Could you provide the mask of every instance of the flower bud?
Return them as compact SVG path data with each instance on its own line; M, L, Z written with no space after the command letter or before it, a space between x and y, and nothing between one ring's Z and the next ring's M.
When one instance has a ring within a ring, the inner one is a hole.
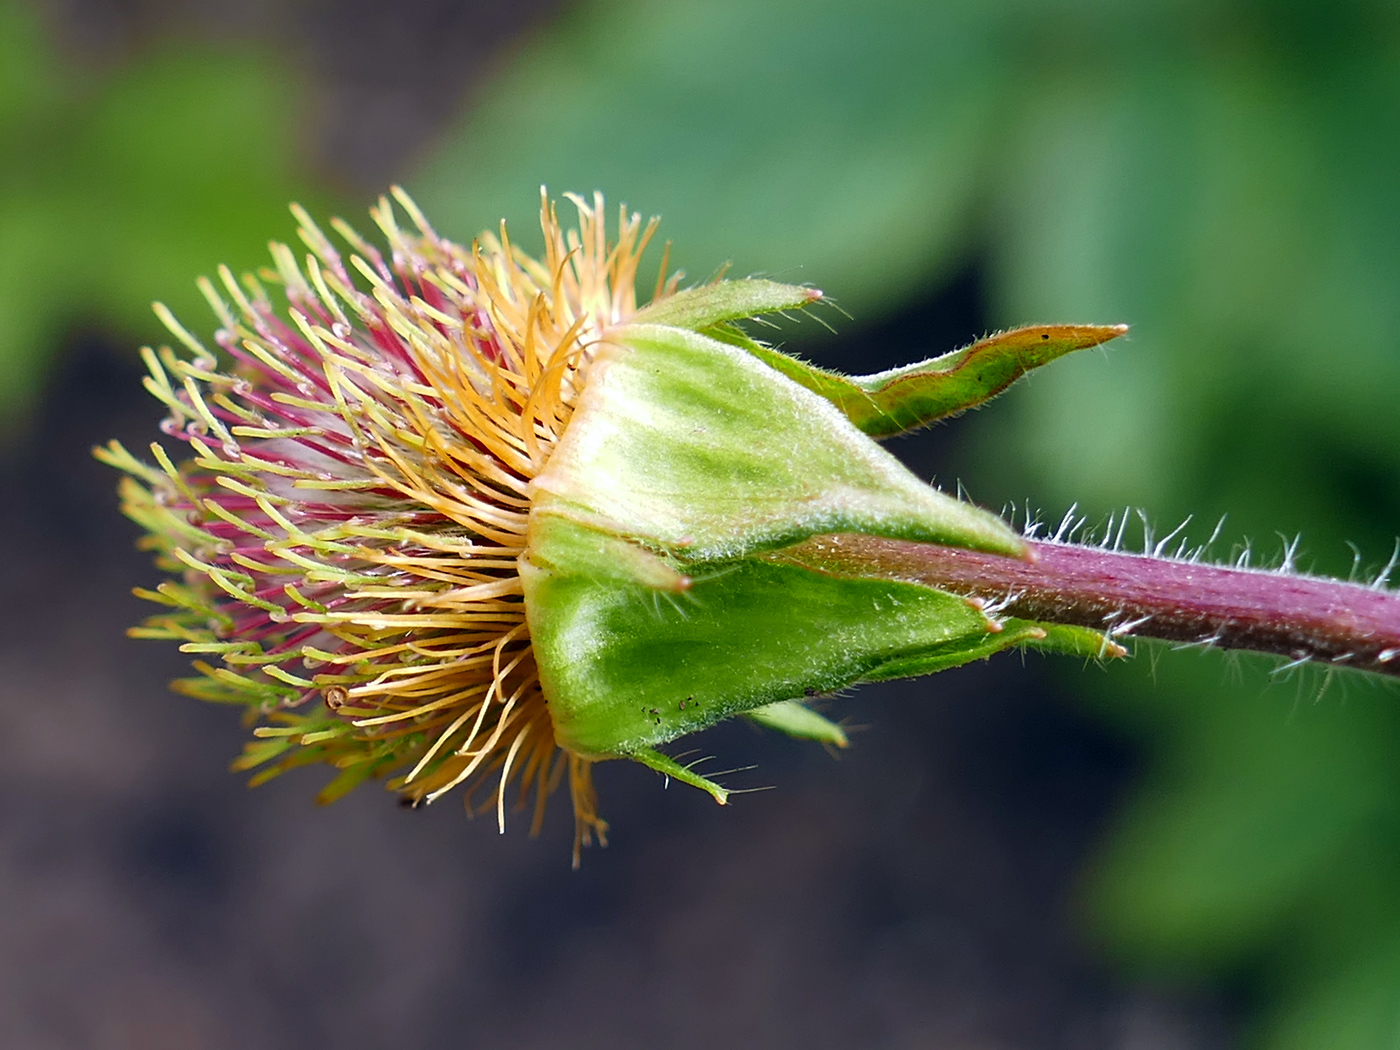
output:
M606 832L595 805L590 765L609 758L631 758L726 800L726 791L661 751L671 741L735 715L804 738L844 747L845 733L802 701L862 682L933 672L1022 643L1091 653L1103 643L1095 633L998 618L976 601L811 556L823 535L848 534L921 541L1022 558L1024 542L999 519L922 483L872 440L978 404L1035 365L1118 333L1109 329L1023 329L901 371L857 380L822 372L750 339L735 322L820 302L821 292L763 281L727 281L681 292L664 274L650 305L637 308L636 265L655 227L623 212L616 242L606 239L601 201L577 201L579 229L564 232L547 200L541 210L546 255L536 261L511 245L504 230L465 249L436 235L401 192L396 195L415 227L402 231L387 200L372 212L390 247L389 257L339 222L349 259L299 210L306 261L274 244L275 274L201 283L219 319L222 359L158 307L187 354L146 350L150 390L170 411L163 429L190 449L179 464L157 443L151 467L114 443L98 455L127 472L122 501L173 578L143 595L166 607L133 634L179 640L200 673L177 688L246 709L256 738L236 765L266 776L318 761L339 769L323 800L376 776L416 804L463 787L468 807L494 806L503 827L508 785L534 801L536 827L551 789L568 774L576 817L576 847Z

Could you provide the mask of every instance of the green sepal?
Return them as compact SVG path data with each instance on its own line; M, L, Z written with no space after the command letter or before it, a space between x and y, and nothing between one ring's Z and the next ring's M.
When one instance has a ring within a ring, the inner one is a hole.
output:
M679 592L659 590L641 581L571 570L560 553L587 547L589 526L555 515L532 515L530 549L521 566L532 645L559 744L590 758L630 756L755 708L800 696L837 691L859 682L895 677L923 661L948 666L980 657L999 647L995 627L971 601L917 584L890 580L840 577L773 559L760 558L690 567L689 585Z
M862 432L874 438L886 438L931 424L979 405L1001 393L1024 374L1076 350L1097 346L1127 332L1127 326L1059 326L1028 326L995 334L959 350L911 365L863 377L849 377L821 369L752 340L730 325L709 333L730 344L740 346L777 371L832 403Z
M1037 639L1028 639L1021 644L1026 648L1095 660L1120 658L1127 655L1128 650L1106 633L1088 628L1070 625L1041 622L1037 622L1033 625L1044 632L1044 637ZM1029 622L1009 619L1004 622L1009 625Z
M683 329L698 330L717 324L810 306L822 298L822 291L760 279L715 281L705 286L684 290L654 301L637 312L632 319L637 323L665 325Z
M845 749L850 742L843 728L797 700L785 700L762 706L744 713L750 720L767 728L776 730L796 739L810 740Z
M689 562L736 558L796 543L817 533L846 532L938 543L1022 557L1025 542L999 518L929 487L852 425L831 403L774 372L750 353L693 332L659 325L630 325L614 331L595 357L573 418L532 487L532 512L566 515L609 535L631 539Z
M641 749L632 753L629 757L666 776L707 792L721 805L727 804L729 792L718 784L696 773L690 768L681 765L670 757L652 749Z
M988 633L968 644L952 644L931 648L899 660L893 660L883 665L869 680L887 680L931 674L994 655L1011 648L1042 640L1046 633L1036 625L1003 621L1000 631Z
M691 581L664 558L634 543L575 520L571 514L556 512L550 514L538 514L532 518L528 560L521 565L585 577L604 584L633 584L655 592L679 593L691 587Z
M985 659L1005 650L1018 647L1093 658L1122 655L1124 651L1100 633L1086 629L1007 618L1000 621L1001 631L987 634L972 645L950 645L913 655L905 660L887 662L871 680L881 680L928 675L979 659Z
M1127 651L1103 633L1086 628L1008 618L1000 621L1002 631L988 634L979 644L953 646L942 652L932 651L904 663L894 662L881 667L881 677L894 678L931 673L977 659L987 658L1009 648L1018 647L1094 659L1121 657ZM744 713L751 721L793 737L846 748L850 743L843 728L797 700L786 700L762 706Z

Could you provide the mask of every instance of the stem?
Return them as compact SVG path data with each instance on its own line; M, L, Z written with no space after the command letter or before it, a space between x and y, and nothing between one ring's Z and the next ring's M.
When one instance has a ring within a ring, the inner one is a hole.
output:
M1296 663L1316 662L1400 677L1400 592L1372 586L1251 569L1230 568L1053 542L1028 542L1029 558L1022 560L944 546L855 535L836 535L810 540L800 556L835 570L909 580L995 603L999 611L1021 618L1091 627L1117 637L1130 634L1189 644L1204 644L1281 655Z

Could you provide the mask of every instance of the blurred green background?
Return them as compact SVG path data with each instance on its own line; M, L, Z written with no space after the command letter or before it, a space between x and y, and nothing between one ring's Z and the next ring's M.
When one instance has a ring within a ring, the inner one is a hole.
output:
M267 237L290 235L286 199L358 214L375 178L402 178L443 232L465 239L503 215L528 247L539 187L593 191L664 219L677 261L696 280L720 267L820 286L861 323L876 325L972 272L993 322L1131 322L1128 340L1057 365L960 427L956 471L974 498L991 506L1028 503L1056 521L1073 502L1093 521L1139 506L1166 532L1189 515L1198 542L1227 514L1215 554L1249 543L1266 563L1299 534L1301 566L1339 575L1386 562L1400 522L1400 5L1358 0L1006 0L869 0L861 5L788 0L582 0L539 20L480 74L465 103L446 98L442 119L394 164L337 167L316 144L314 94L292 70L296 54L255 37L192 33L80 72L30 6L0 0L0 400L10 437L26 427L63 341L82 325L155 339L146 304L157 296L197 318L191 277L218 264L260 265ZM1157 649L1106 673L1056 668L1089 708L1150 756L1081 883L1082 925L1105 956L1144 978L1214 985L1245 1005L1244 1045L1274 1048L1377 1048L1400 1040L1400 695L1368 681L1275 675L1266 663ZM830 344L804 328L792 344L819 361Z

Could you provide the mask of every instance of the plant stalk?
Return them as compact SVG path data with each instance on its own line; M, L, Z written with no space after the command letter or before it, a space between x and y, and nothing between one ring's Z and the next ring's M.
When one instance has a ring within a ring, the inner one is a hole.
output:
M1015 617L1083 626L1105 631L1112 637L1138 636L1191 645L1205 645L1280 655L1295 664L1316 663L1400 677L1400 592L1383 588L1384 579L1368 585L1256 569L1234 568L1048 541L1029 541L1025 560L930 544L852 535L815 537L792 554L840 573L848 571L918 582L995 604L999 611Z

